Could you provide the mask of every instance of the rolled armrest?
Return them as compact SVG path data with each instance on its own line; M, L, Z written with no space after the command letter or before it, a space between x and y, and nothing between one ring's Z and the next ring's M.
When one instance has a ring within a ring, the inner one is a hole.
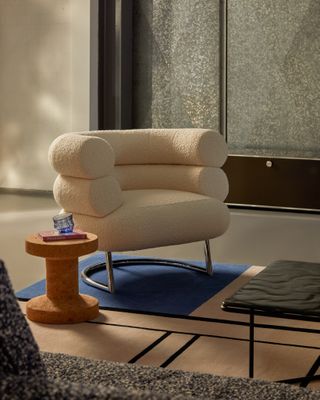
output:
M111 176L95 179L84 179L58 175L54 184L53 191L55 200L65 211L94 216L97 217L103 217L109 214L121 206L123 202L122 192L118 182L115 178Z
M90 179L95 179L112 174L115 158L112 147L104 140L102 138L71 133L62 135L56 138L50 146L48 158L53 168L62 175Z
M115 165L152 164L189 165L203 166L221 167L226 160L228 151L226 142L221 134L212 130L204 129L141 129L137 130L107 131L97 131L87 132L86 135L95 135L108 141L112 147L115 153Z

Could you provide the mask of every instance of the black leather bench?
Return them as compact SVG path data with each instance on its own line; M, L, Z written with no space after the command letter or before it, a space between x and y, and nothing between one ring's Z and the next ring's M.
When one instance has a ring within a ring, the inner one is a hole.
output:
M299 320L320 322L320 264L316 263L282 260L273 262L230 297L225 300L222 305L222 309L225 311L249 314L250 318L249 331L249 377L254 377L254 328L258 326L260 328L270 328L271 325L265 324L255 324L255 316L258 315ZM306 377L300 377L286 380L281 382L292 383L300 383L300 386L306 386L309 382L320 378L320 375L315 375L320 365L320 355L309 371ZM272 327L279 329L293 329L297 331L313 333L320 333L320 329L296 328L292 328L272 325Z

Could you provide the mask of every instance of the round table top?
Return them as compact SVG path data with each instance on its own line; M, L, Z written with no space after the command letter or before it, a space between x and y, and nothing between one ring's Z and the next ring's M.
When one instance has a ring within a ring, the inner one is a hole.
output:
M94 234L87 232L87 239L82 239L66 240L46 242L41 239L37 234L32 234L27 237L25 241L25 248L26 252L32 255L48 258L60 258L60 259L77 257L94 252L98 249L98 237Z

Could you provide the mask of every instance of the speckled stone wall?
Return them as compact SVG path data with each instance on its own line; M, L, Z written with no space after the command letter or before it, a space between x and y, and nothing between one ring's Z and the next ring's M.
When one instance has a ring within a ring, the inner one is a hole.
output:
M218 129L219 125L219 0L134 0L134 20L133 105L134 127L207 127Z
M233 153L320 157L320 0L228 0L228 140L230 149Z

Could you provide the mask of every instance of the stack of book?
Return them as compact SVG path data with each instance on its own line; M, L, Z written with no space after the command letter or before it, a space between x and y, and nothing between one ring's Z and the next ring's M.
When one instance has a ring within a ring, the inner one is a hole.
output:
M45 242L58 241L68 240L85 239L87 238L87 233L80 230L76 229L75 230L69 233L59 233L59 231L55 230L42 231L38 233L39 237Z

